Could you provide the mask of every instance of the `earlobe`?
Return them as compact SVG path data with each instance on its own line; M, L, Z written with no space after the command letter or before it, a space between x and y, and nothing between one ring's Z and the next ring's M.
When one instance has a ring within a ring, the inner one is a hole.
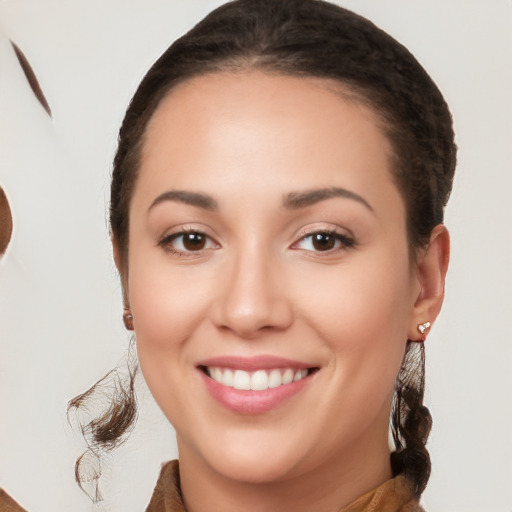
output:
M449 261L450 245L449 234L445 226L441 224L433 228L429 243L425 251L421 254L417 263L416 273L419 285L419 291L414 306L414 311L409 328L409 339L416 341L423 341L429 328L434 322L440 312L444 297L445 285L445 279ZM428 328L422 329L418 326L424 326L428 324Z

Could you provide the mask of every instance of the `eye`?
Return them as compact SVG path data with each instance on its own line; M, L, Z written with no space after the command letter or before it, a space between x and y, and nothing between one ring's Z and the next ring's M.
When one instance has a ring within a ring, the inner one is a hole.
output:
M302 237L298 242L293 245L293 249L298 249L317 252L326 252L338 249L353 247L355 243L353 239L345 235L331 231L318 231Z
M204 233L197 231L183 231L166 237L158 244L167 250L176 254L186 254L211 249L217 248L218 246L209 236Z

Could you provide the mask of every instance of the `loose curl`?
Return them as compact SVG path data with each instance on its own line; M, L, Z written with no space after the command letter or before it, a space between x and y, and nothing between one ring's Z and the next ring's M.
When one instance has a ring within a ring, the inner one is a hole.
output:
M427 245L433 228L443 222L443 211L451 190L456 158L451 115L442 95L430 77L407 49L368 20L348 10L320 0L237 0L217 8L186 34L169 47L146 74L130 103L120 130L112 177L110 212L111 231L122 257L122 281L128 273L127 258L129 239L129 205L137 179L147 125L161 101L173 87L196 76L225 71L236 73L251 70L291 76L324 78L338 82L341 92L348 92L354 100L369 105L376 114L393 150L393 177L406 205L407 230L411 259ZM409 342L401 371L397 378L391 417L392 429L396 449L391 458L393 471L410 477L419 498L430 476L430 458L425 447L432 421L428 409L423 405L424 383L424 345ZM112 414L93 420L86 428L92 435L95 446L111 447L130 427L137 414L129 392L119 398L114 396ZM81 407L83 401L74 400L69 407ZM107 439L101 434L109 431Z

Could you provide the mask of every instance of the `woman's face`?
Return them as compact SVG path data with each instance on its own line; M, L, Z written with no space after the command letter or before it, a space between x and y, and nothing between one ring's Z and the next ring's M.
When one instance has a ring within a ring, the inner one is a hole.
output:
M414 305L420 288L415 267L409 260L405 206L390 173L391 149L371 110L342 95L330 81L268 75L257 71L233 74L221 73L195 78L173 89L158 108L148 127L138 180L131 201L128 264L125 283L134 320L140 364L152 394L176 430L180 456L236 480L263 482L285 479L342 461L350 469L388 455L388 424L391 396L408 337L415 337Z

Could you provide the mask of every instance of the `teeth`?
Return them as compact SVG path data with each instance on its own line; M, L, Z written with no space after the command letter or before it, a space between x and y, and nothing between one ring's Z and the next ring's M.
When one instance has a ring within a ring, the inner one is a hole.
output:
M297 370L293 378L294 381L296 381L300 380L306 376L307 374L307 370L305 369L300 369L302 370Z
M284 384L288 384L292 382L294 377L294 373L292 369L286 369L283 375L282 379L282 383Z
M251 390L263 390L268 389L269 385L268 380L268 376L264 370L258 370L252 374L251 379Z
M241 370L236 370L234 373L233 386L235 389L244 390L249 390L251 385L251 377L249 373ZM217 381L222 383L222 380ZM218 380L215 377L214 380ZM215 371L214 374L215 376Z
M273 369L270 373L268 381L268 387L273 388L277 387L283 384L283 380L281 374L281 372L277 369Z
M305 378L308 374L308 369L303 369L295 370L288 368L267 370L258 370L254 372L247 372L243 370L233 370L225 368L215 367L207 367L206 372L212 379L226 386L241 390L251 390L260 391L285 385Z
M218 381L221 382L226 386L233 387L234 383L234 374L232 370L228 369L225 369L223 373L222 381Z
M213 368L212 373L212 378L217 381L220 382L222 381L222 370L219 368Z

